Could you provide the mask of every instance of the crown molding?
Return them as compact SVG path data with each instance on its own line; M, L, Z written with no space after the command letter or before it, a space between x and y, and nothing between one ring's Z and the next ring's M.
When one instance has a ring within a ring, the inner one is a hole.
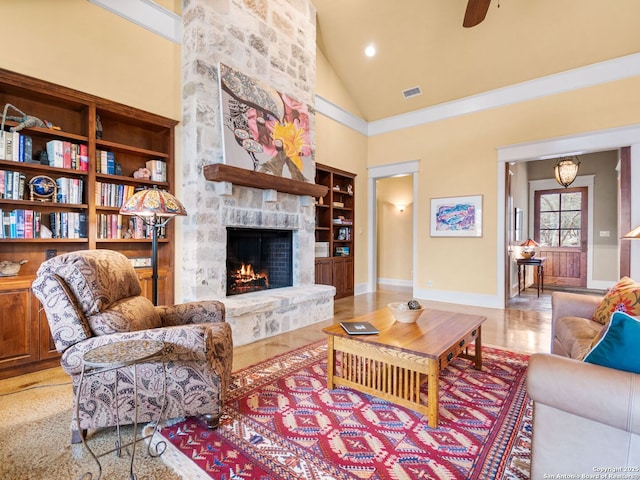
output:
M150 0L87 0L90 2L134 23L177 44L181 44L182 40L182 17Z
M316 94L315 97L315 106L316 112L328 117L329 118L350 128L363 135L368 136L368 123L359 117L343 109L320 95Z
M640 75L640 52L609 60L501 88L399 115L366 123L366 136L374 136L468 114L505 106L544 97L628 78ZM355 125L357 120L364 121L333 104L331 110L323 110L323 103L319 102L317 111L348 126L352 125L343 119L347 118ZM335 110L341 110L339 119L333 117ZM362 125L358 124L358 131L362 131ZM318 94L315 100L322 99Z

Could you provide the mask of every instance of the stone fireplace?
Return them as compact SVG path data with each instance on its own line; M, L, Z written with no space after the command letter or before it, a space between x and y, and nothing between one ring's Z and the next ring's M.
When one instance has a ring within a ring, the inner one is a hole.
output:
M258 291L292 286L292 231L287 230L260 229L227 227L227 253L226 257L227 287L227 296L236 295Z
M181 186L181 198L189 213L183 220L179 232L182 250L179 288L183 301L217 299L224 302L228 321L232 325L234 345L240 345L331 318L333 314L334 287L315 284L315 209L312 194L278 189L271 182L248 186L241 180L251 172L247 171L234 179L207 180L203 173L208 167L224 164L218 72L218 64L223 63L255 78L309 106L311 136L314 150L315 129L314 106L316 38L315 9L310 0L216 0L183 0L183 40L182 44L183 96L183 118L178 130L181 146L182 170L177 173ZM227 231L234 228L279 230L291 233L291 286L227 296Z

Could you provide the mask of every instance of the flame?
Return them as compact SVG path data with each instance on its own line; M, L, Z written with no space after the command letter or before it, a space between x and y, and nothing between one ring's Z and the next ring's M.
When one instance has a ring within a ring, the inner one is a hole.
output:
M243 262L240 269L236 271L236 282L242 284L253 280L260 279L265 279L266 285L268 289L268 276L263 273L255 273L255 272L251 264L246 264L246 266Z

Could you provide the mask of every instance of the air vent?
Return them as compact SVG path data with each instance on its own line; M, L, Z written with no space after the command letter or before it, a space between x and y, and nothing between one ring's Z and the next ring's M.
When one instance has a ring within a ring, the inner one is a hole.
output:
M421 88L419 87L414 87L404 90L402 93L405 99L408 99L422 94Z

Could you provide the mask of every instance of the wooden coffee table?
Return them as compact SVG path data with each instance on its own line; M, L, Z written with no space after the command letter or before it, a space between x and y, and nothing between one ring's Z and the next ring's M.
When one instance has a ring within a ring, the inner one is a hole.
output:
M381 333L374 335L348 335L338 323L322 330L328 334L328 389L341 385L385 399L427 415L429 427L438 428L439 373L457 357L473 360L475 369L481 370L482 364L481 337L481 325L487 318L482 316L426 309L415 324L396 323L389 309L385 308L353 319L352 321L369 322L378 328ZM420 387L426 381L428 386L427 403L421 402ZM469 355L468 346L475 341L475 351L473 355Z

